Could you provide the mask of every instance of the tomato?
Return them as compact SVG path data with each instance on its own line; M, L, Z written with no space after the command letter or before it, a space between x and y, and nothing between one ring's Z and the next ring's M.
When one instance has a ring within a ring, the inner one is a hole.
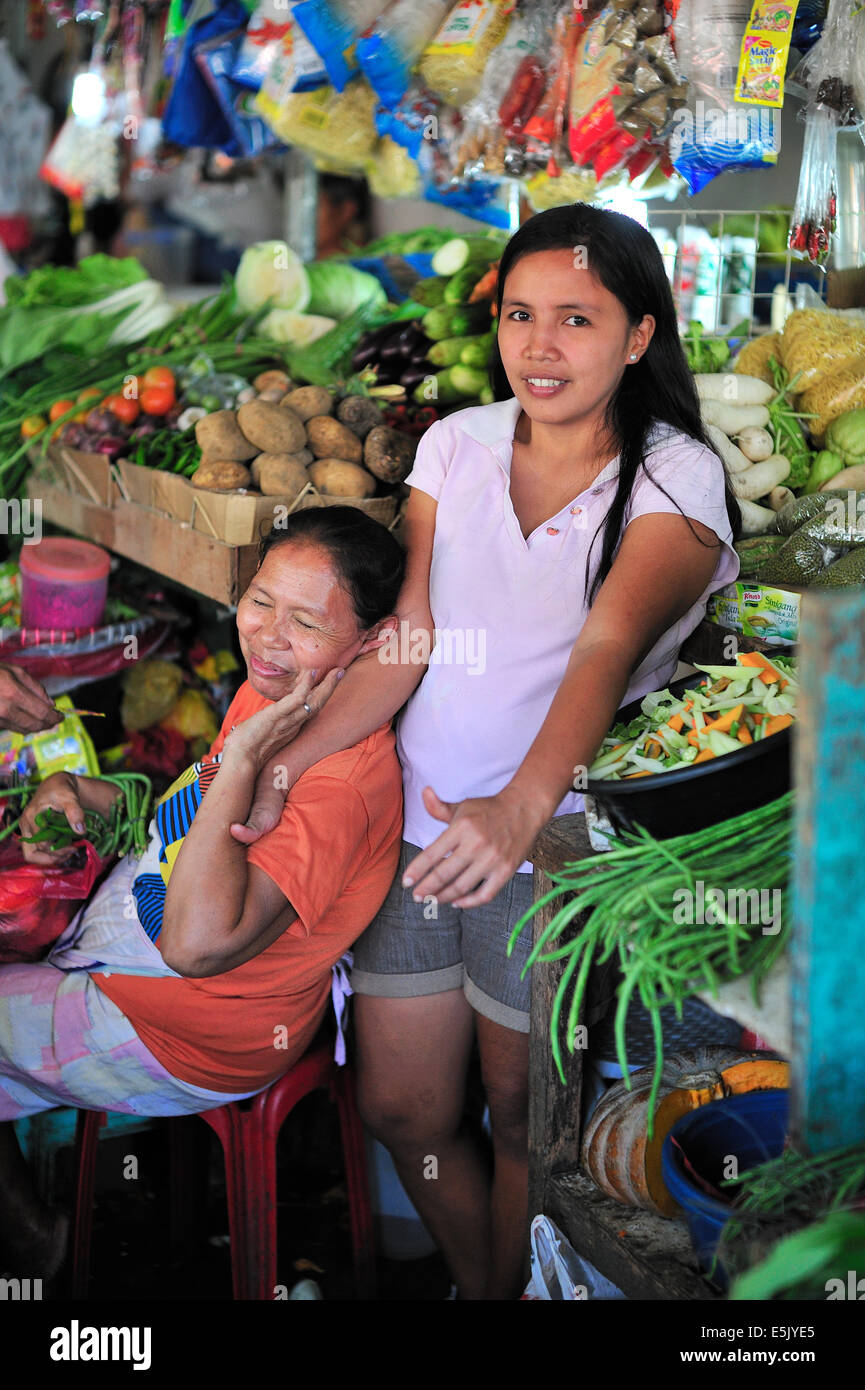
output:
M49 413L49 420L53 422L74 408L76 402L70 399L63 399L55 402L51 407Z
M102 393L97 387L90 387L81 391L76 398L78 403L82 403L90 400L102 397Z
M170 388L173 393L176 389L174 375L169 367L152 366L146 370L140 383L143 388Z
M20 427L21 436L26 439L32 438L39 434L46 428L47 424L46 420L42 417L38 416L31 416L23 420Z
M146 414L161 416L165 414L175 403L174 389L166 386L148 386L141 394L139 403L142 411Z
M116 394L106 397L102 404L103 409L112 412L121 423L128 425L132 425L138 417L140 410L138 401L134 399L129 399L120 394Z

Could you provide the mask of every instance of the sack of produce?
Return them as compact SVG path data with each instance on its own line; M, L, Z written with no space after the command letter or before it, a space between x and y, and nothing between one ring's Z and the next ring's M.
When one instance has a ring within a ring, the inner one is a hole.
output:
M851 315L824 309L803 309L792 312L785 323L780 342L781 360L791 379L796 379L794 390L804 392L828 378L865 361L865 315Z
M802 394L799 401L799 407L802 412L812 417L808 422L809 430L815 444L822 446L828 427L833 421L847 412L865 406L865 357L828 376Z

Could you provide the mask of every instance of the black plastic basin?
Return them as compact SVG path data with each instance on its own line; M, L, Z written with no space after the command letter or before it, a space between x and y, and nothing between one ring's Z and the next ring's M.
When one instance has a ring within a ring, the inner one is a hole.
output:
M791 788L792 729L788 727L775 735L704 763L629 781L617 781L589 778L585 789L607 815L616 831L627 831L642 826L659 840L699 830L774 801ZM703 673L678 679L669 688L677 697L702 682ZM620 709L614 722L628 722L640 715L643 696Z

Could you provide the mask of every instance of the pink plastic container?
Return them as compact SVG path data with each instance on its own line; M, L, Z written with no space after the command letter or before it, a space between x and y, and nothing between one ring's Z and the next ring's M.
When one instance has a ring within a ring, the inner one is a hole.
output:
M35 545L23 545L20 552L21 592L21 620L23 628L55 629L74 629L98 626L103 616L106 601L110 556L105 550L91 543L66 537L46 538Z

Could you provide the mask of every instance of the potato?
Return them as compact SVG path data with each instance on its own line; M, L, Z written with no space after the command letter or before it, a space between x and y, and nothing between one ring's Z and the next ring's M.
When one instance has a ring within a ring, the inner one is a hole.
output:
M195 424L195 437L204 454L215 460L244 462L252 458L260 451L242 432L234 411L228 410L220 410L207 415Z
M316 458L331 459L338 459L360 465L363 460L363 445L360 439L348 428L329 416L316 416L308 420L306 424L308 444Z
M298 461L299 455L262 453L256 460L258 485L263 495L294 497L310 482L305 463Z
M258 393L272 389L279 389L284 394L291 391L293 387L292 381L284 371L272 369L260 373L254 380L252 384Z
M238 461L203 458L191 479L193 487L221 492L230 492L249 487L252 479L249 469Z
M305 448L290 454L280 455L260 454L249 464L253 482L256 486L260 487L259 477L261 460L277 457L283 459L289 459L305 468L314 459L310 450Z
M382 420L381 409L374 401L367 397L355 395L345 397L340 403L336 412L337 419L351 430L361 439L365 438L372 429L381 424Z
M293 411L275 403L256 400L242 405L237 412L237 421L243 434L255 447L253 454L263 452L278 454L291 454L304 447L306 443L306 433L303 424Z
M304 386L289 390L280 403L293 410L303 422L320 415L325 416L332 413L334 402L334 396L325 388L314 386Z
M411 470L418 442L409 436L391 428L379 425L367 435L364 445L364 464L372 474L387 483L401 483Z
M279 387L273 387L262 390L258 394L256 399L266 402L275 404L279 404L284 394Z
M308 468L308 478L320 492L331 496L350 497L355 498L372 496L375 491L375 480L364 468L337 458L322 458Z

